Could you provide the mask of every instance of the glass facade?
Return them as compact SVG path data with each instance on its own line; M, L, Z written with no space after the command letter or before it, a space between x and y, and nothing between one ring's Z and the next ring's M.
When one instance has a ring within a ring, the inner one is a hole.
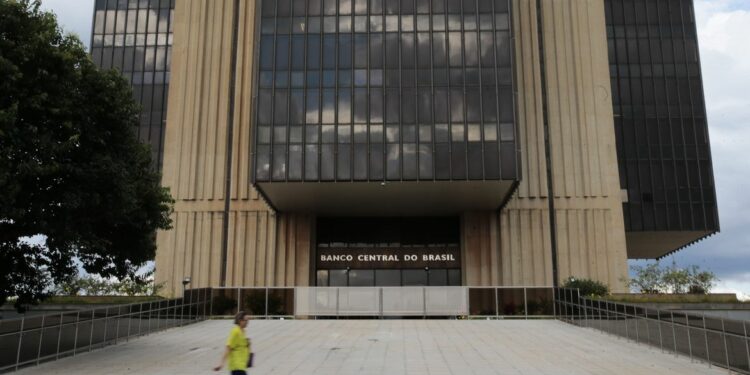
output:
M254 172L255 182L289 181L451 180L512 180L517 178L512 56L511 19L507 0L263 0L257 4L259 25Z
M135 99L142 107L141 119L137 134L141 141L151 145L152 157L156 167L161 171L163 155L163 141L169 78L172 43L172 24L174 0L95 0L95 4L91 53L94 63L104 69L117 69L131 83Z
M718 221L714 182L710 151L694 12L692 0L606 0L605 4L619 169L622 188L627 191L627 202L623 204L626 231L718 230Z

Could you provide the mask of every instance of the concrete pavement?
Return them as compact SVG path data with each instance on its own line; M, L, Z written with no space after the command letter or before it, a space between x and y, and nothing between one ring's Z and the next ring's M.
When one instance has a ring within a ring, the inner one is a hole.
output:
M253 342L256 363L250 374L552 374L621 374L626 375L649 374L726 374L727 370L714 368L646 346L588 329L576 327L554 320L499 320L495 321L467 320L279 320L273 321L251 321L247 331ZM122 344L22 370L18 374L209 374L220 358L224 341L232 323L227 320L213 320L150 335Z

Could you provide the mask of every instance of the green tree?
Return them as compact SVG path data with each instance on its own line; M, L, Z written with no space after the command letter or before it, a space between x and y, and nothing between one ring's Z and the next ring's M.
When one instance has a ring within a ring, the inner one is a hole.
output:
M662 276L662 281L665 287L673 294L682 294L687 292L690 281L690 275L687 269L679 268L676 265L673 260L672 267L663 271Z
M636 265L630 267L635 274L635 278L628 280L629 287L638 289L640 293L649 294L657 294L664 289L664 283L663 278L664 270L660 268L659 262L645 265L645 267Z
M695 294L708 294L719 280L713 272L700 270L699 266L693 264L687 271L689 280L688 293Z
M170 228L172 200L168 191L160 186L160 175L153 170L149 148L138 141L134 133L138 123L139 111L127 82L116 71L101 71L93 64L81 43L75 36L63 35L53 14L41 11L39 0L0 0L0 193L0 304L14 296L17 309L44 297L50 285L70 279L76 272L72 259L77 258L88 273L109 277L136 277L135 270L155 255L155 230ZM41 244L25 240L34 236L44 239Z

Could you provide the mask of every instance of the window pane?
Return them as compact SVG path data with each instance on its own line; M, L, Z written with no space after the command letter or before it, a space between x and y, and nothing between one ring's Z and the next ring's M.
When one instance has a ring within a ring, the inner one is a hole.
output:
M368 59L368 47L367 43L368 41L367 34L356 34L354 37L354 68L366 68Z
M388 33L385 40L386 66L388 68L397 68L399 64L399 51L398 47L399 41L398 34L394 33Z
M318 163L319 165L318 156L318 145L306 145L305 148L305 180L318 180Z
M463 94L462 90L458 89L452 89L450 93L451 107L450 105L451 113L451 121L458 122L462 122L464 119L464 101Z
M449 55L449 62L450 66L461 66L462 62L462 58L461 56L462 52L462 48L461 33L451 32L449 35L448 47Z
M339 37L339 46L338 44L339 52L339 69L346 69L351 68L352 64L352 40L351 35L341 34Z
M289 65L289 36L277 36L276 45L276 70L283 70L288 69Z
M354 123L366 123L367 119L367 89L355 89L354 94Z
M387 178L392 180L396 179L400 179L400 164L401 160L400 155L400 146L397 144L388 145L387 154Z
M316 286L321 286L326 287L324 286L329 286L328 281L328 270L317 270L316 275Z
M370 68L382 68L383 64L383 38L381 34L369 34L370 42Z
M370 123L383 123L383 114L382 89L370 89Z
M334 123L335 119L335 90L327 89L323 90L322 94L321 123Z
M402 286L427 286L427 272L423 269L406 269L402 271Z
M287 90L277 90L276 94L274 97L274 124L286 124L288 119L288 115L287 94Z
M433 176L433 162L432 145L428 144L419 144L419 179L431 179Z
M351 91L347 90L339 90L338 107L338 123L343 124L351 124Z
M307 90L306 109L306 123L310 124L314 124L319 123L320 106L319 103L319 90ZM259 102L259 108L268 108L263 106ZM261 113L265 111L258 111Z
M431 63L430 40L430 33L417 33L418 52L418 56L417 56L419 68L429 68Z
M431 269L428 271L428 275L429 281L428 279L429 286L447 286L448 282L447 269Z
M335 68L336 62L336 35L324 35L323 40L323 65L324 69L330 69Z
M403 33L401 36L401 64L402 68L413 68L415 65L415 46L414 33Z
M289 120L291 124L302 124L304 121L304 92L301 90L292 90L289 107L290 113L290 118Z
M374 286L375 284L375 279L374 270L349 270L349 286L355 287Z
M317 35L308 35L307 38L307 69L319 69L320 65L320 37Z
M334 287L348 286L348 280L347 270L329 270L329 286Z
M340 144L338 145L337 162L337 180L347 180L351 178L351 146L347 144L346 145Z
M401 286L401 270L391 269L385 270L375 270L375 278L376 286Z
M477 33L473 32L466 32L464 36L465 50L465 66L477 66L478 64Z
M383 150L383 144L370 144L370 179L374 180L383 178L383 157L384 159Z

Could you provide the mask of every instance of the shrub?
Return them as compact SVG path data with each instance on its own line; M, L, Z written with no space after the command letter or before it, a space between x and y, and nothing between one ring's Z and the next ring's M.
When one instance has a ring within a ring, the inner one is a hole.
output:
M583 296L604 296L609 294L609 289L607 285L599 281L584 278L580 278L570 277L564 281L562 287L564 288L579 289L580 295Z

